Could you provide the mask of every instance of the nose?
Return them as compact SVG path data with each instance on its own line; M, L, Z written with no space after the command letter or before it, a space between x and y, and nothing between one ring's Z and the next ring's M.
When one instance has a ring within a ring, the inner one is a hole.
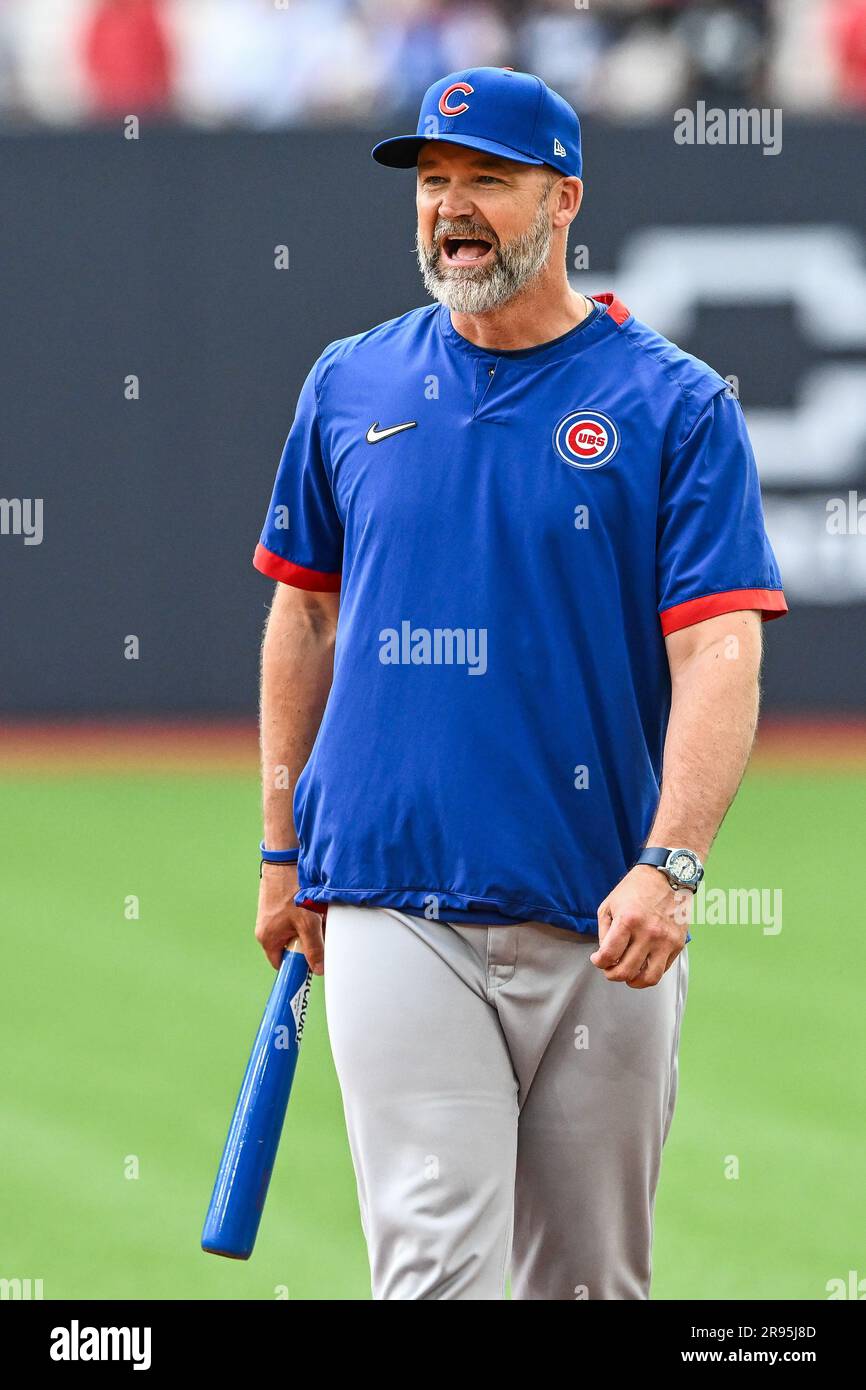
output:
M438 208L439 214L443 219L454 220L471 217L475 214L474 204L467 188L457 181L452 181L442 193Z

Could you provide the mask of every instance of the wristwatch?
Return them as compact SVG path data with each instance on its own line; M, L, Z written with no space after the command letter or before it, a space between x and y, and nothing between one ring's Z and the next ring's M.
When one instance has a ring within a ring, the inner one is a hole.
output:
M639 865L644 864L656 867L667 877L669 882L674 889L688 888L695 893L704 874L704 868L699 858L693 851L683 848L672 849L655 847L646 847L635 862Z

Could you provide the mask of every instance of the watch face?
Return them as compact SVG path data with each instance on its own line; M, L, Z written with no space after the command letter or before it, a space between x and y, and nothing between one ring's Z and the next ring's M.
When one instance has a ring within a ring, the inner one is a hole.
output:
M698 864L696 858L690 852L683 850L678 850L673 852L668 862L668 868L680 882L687 884L692 882L698 877Z

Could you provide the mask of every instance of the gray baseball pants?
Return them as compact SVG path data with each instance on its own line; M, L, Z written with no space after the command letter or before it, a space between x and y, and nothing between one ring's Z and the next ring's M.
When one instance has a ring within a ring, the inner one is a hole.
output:
M396 911L331 903L325 933L325 994L330 1042L342 1093L375 1300L503 1300L509 1272L512 1298L541 1300L649 1298L654 1199L677 1092L677 1049L687 989L687 947L656 986L640 991L607 979L588 959L598 940L535 921L508 926L458 925L416 918Z

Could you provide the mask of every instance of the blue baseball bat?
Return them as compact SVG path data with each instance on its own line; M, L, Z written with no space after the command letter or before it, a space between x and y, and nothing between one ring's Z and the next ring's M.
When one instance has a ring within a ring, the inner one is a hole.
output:
M247 1260L252 1252L262 1214L292 1086L305 1019L312 973L297 941L284 954L249 1059L222 1155L202 1233L202 1250L234 1259Z

